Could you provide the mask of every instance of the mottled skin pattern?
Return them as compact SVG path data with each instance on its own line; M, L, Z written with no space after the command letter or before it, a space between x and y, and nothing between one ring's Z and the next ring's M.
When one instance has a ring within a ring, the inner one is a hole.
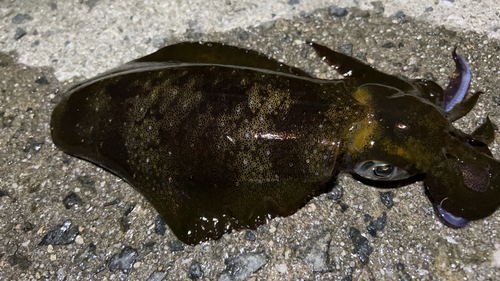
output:
M335 164L340 142L352 122L366 115L367 108L354 100L338 82L322 83L292 76L231 67L207 65L191 65L183 67L178 66L147 73L143 72L117 76L91 84L83 91L74 92L70 99L65 99L54 112L54 119L62 122L53 124L55 141L64 138L64 143L56 143L59 147L96 162L103 163L136 187L148 198L180 239L188 243L194 243L202 239L220 237L227 227L233 228L250 227L265 222L266 218L291 214L304 203L309 195L330 180Z
M488 155L489 151L483 142L490 141L491 136L475 139L455 129L451 124L447 113L440 109L443 90L437 84L422 80L405 81L382 73L342 55L337 60L341 66L350 63L353 79L328 81L312 78L302 71L280 64L257 53L241 53L243 49L215 44L214 50L237 52L235 57L215 56L184 56L179 46L193 48L200 54L207 54L206 46L195 43L185 43L166 47L158 52L76 86L69 91L54 110L51 122L52 137L57 147L71 154L91 161L122 177L148 199L181 241L190 244L218 238L234 229L253 228L276 216L289 216L316 194L327 191L341 170L353 173L360 164L368 160L383 161L405 172L405 179L425 174L431 198L452 214L472 220L482 218L492 213L500 203L500 199L484 199L498 195L498 188L489 184L500 182L496 173L490 177L491 171L500 171L500 164ZM463 196L474 196L490 202L477 210L463 202ZM263 69L251 65L256 55L262 61ZM473 105L461 105L461 112L470 110ZM446 200L458 192L464 193L455 199ZM493 129L482 127L490 136ZM315 45L320 56L322 46Z

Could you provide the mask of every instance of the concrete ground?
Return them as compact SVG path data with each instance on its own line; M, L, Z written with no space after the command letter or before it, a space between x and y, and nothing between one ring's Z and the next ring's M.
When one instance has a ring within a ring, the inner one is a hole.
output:
M161 46L183 41L218 41L256 50L313 73L320 78L332 78L333 74L302 41L315 40L334 49L342 47L387 73L415 78L434 79L444 87L454 67L450 54L455 45L470 64L473 75L472 90L485 92L472 112L455 124L466 132L472 132L488 115L495 124L500 125L500 6L496 0L470 1L333 1L313 0L263 1L120 1L90 0L86 1L0 0L0 238L0 280L116 280L336 280L499 280L500 212L459 230L447 228L436 219L420 182L394 190L382 190L361 184L346 175L341 175L336 193L317 197L292 216L275 219L253 231L241 231L226 235L222 239L193 246L180 245L169 229L163 230L154 209L131 187L113 175L87 162L68 156L55 148L50 137L49 119L59 95L74 83L154 51ZM330 5L347 9L347 15L331 15ZM499 159L498 140L489 147ZM373 237L369 228L371 223L381 227ZM341 189L344 195L338 200L332 200Z

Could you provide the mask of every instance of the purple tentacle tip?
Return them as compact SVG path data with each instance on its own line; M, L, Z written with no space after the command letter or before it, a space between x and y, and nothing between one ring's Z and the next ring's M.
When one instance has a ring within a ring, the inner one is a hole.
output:
M461 102L465 97L469 87L471 79L471 73L470 68L464 58L460 55L456 53L456 46L452 53L453 58L455 62L456 68L451 77L450 82L448 86L444 92L444 104L443 106L445 111L448 112L453 108L455 104Z
M466 226L468 222L468 220L464 218L460 217L457 217L451 214L447 211L442 208L441 206L436 204L435 207L435 211L436 213L443 223L453 228L461 228Z

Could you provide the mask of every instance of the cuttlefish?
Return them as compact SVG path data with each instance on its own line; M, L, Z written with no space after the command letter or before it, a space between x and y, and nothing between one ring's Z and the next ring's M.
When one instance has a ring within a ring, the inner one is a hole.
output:
M448 226L462 228L470 221L482 219L494 213L500 204L500 162L493 158L488 146L494 139L494 130L489 118L473 134L467 134L454 127L451 123L471 111L481 92L476 92L466 99L471 73L466 61L454 50L452 54L456 68L446 89L431 81L422 79L410 80L382 73L355 59L315 43L308 43L324 61L345 77L337 80L319 79L304 71L281 63L260 53L218 43L195 43L187 42L164 47L156 52L74 86L65 93L53 112L51 122L52 139L58 148L72 155L90 161L122 178L148 199L179 239L189 245L217 238L234 230L256 227L275 217L293 214L314 196L326 192L332 188L339 173L346 172L369 184L394 187L421 180L438 217Z

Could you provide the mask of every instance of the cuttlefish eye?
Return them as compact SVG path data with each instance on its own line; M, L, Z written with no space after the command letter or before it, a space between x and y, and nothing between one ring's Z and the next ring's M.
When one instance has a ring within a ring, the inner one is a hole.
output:
M404 179L410 177L410 174L406 170L389 164L384 162L374 160L370 160L361 163L356 166L354 170L357 174L367 179L374 180L392 181Z
M395 169L392 165L386 164L381 164L383 165L379 165L374 168L373 169L373 173L376 177L384 179L390 178L392 176Z

